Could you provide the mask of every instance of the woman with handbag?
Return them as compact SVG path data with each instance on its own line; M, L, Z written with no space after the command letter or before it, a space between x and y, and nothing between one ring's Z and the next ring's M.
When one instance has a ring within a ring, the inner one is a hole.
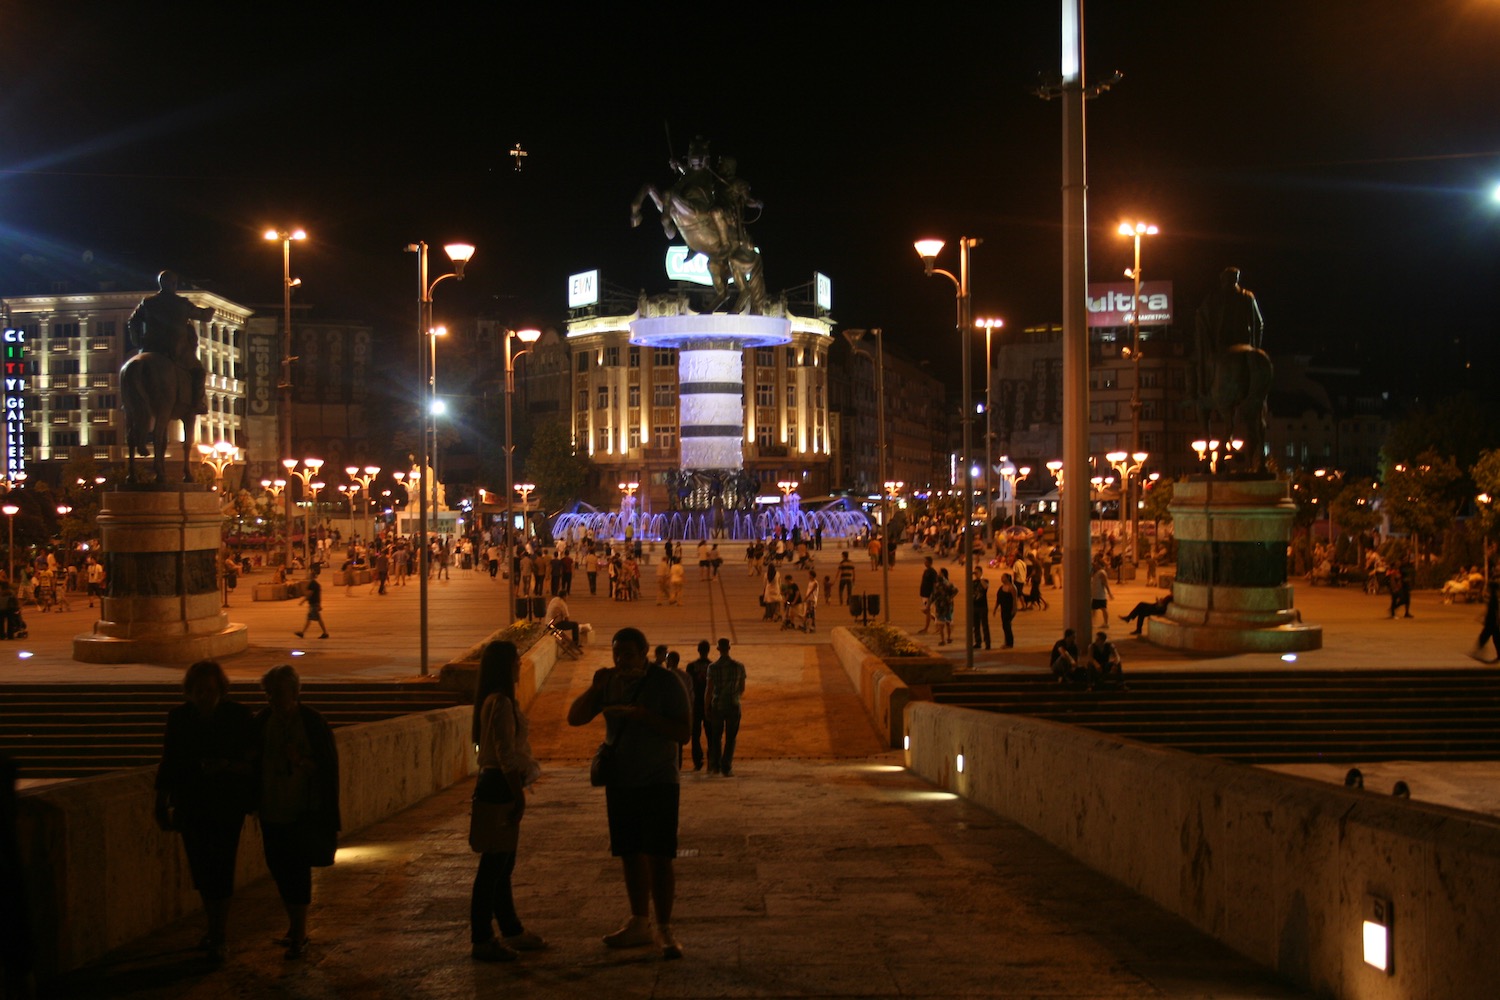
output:
M520 665L519 653L512 642L498 641L489 643L482 654L475 692L472 731L481 770L474 789L469 837L471 849L481 855L471 894L471 955L477 961L502 962L516 960L519 951L537 951L547 947L541 936L525 930L515 910L511 881L515 864L520 823L525 811L525 790L540 776L540 767L532 755L527 717L519 710L516 694ZM501 937L495 937L491 921L497 922Z
M331 728L320 713L300 704L300 676L291 665L280 665L267 672L261 680L269 705L255 717L259 761L255 772L260 780L259 813L265 859L288 915L288 933L276 942L285 946L288 960L303 957L308 941L306 925L311 896L311 868L332 866L340 827L338 760Z
M250 709L228 698L229 682L221 666L210 659L191 664L183 678L185 702L168 712L162 757L156 776L155 820L161 829L180 833L194 884L202 900L208 928L199 945L215 963L224 961L227 920L233 890L237 853L245 814L253 808L254 788L252 779L253 725Z

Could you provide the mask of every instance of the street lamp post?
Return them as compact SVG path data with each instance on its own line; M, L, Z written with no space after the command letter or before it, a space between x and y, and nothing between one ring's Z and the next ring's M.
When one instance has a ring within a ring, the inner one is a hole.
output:
M515 361L530 351L531 347L540 337L540 331L535 329L526 329L517 331L506 330L504 338L505 410L505 471L506 523L505 527L506 557L511 561L511 570L508 574L509 584L509 607L505 616L515 617L515 579L516 551L513 502L517 487L514 481L513 454L514 448L512 424L513 416L514 370ZM527 346L513 355L511 341L513 336Z
M901 491L905 485L903 481L884 481L883 486L882 536L881 557L882 581L882 620L888 624L890 620L889 573L891 562L891 555L889 551L890 538L889 525L891 516L890 511L890 504L897 500Z
M300 278L295 279L290 276L290 246L292 241L301 241L307 238L305 231L300 228L288 231L268 230L263 234L267 241L281 241L283 252L283 273L282 277L283 305L282 356L281 360L279 418L282 455L292 454L292 371L293 349L291 318L291 290L301 284ZM286 495L284 513L288 528L284 552L284 565L288 572L291 567L292 547L290 529L292 521L292 496L289 490Z
M1133 280L1132 319L1132 344L1127 356L1131 362L1133 371L1131 405L1132 419L1131 452L1141 453L1140 419L1142 404L1140 393L1141 384L1140 363L1143 355L1140 346L1140 318L1142 273L1141 256L1142 237L1159 233L1158 227L1153 224L1138 221L1133 224L1122 222L1117 229L1120 234L1134 239L1134 266L1126 269L1125 275ZM1138 561L1138 535L1132 532L1130 554L1132 566ZM1127 499L1130 492L1128 476L1126 482ZM1132 517L1133 528L1138 525L1138 519Z
M381 470L375 466L364 466L362 474L359 466L349 466L344 470L353 483L358 483L358 488L364 490L364 534L366 545L372 540L370 532L370 488L371 484ZM351 505L351 523L353 520L353 511Z
M991 340L993 331L1003 328L1004 320L997 318L982 318L975 321L976 327L985 329L985 373L986 468L994 468L993 455L993 445L994 433L992 412L992 388L993 382ZM999 492L992 489L987 491L986 518L986 537L990 544L994 545L993 506L998 500L998 496L991 497L990 494Z
M1018 519L1018 507L1016 493L1017 484L1027 478L1032 471L1029 466L1018 467L1008 460L1007 456L1002 456L1001 464L991 466L1001 482L1005 482L1010 499L1011 511L1010 522L1013 527Z
M1139 474L1145 461L1149 456L1147 452L1137 451L1130 454L1120 451L1107 453L1105 457L1120 477L1123 502L1130 505L1131 519L1129 553L1131 565L1138 565L1138 533L1139 523L1138 510L1139 504L1133 500L1139 491ZM1124 516L1125 510L1122 505L1120 512L1121 531L1124 532ZM1134 478L1136 490L1132 490L1132 478Z
M529 525L527 514L529 507L529 497L531 492L535 490L535 484L529 482L512 484L512 499L515 493L520 493L523 523ZM531 608L529 600L524 618L531 619ZM511 559L513 568L517 565L518 559L513 553ZM522 542L526 539L528 532L524 527L521 534ZM512 570L512 595L514 594L514 580L516 573ZM512 597L512 612L514 612L514 598Z
M16 504L7 503L0 508L7 517L8 523L7 570L7 579L14 587L14 518L20 509Z
M964 523L961 535L965 561L963 596L964 612L964 642L966 670L973 670L973 544L972 529L973 495L971 351L971 327L970 258L972 249L983 241L977 238L962 237L959 241L960 257L960 271L958 275L935 267L935 262L945 243L941 240L929 239L917 241L914 246L922 259L927 276L938 274L949 279L955 285L957 302L957 329L962 340L961 361L962 396L962 441L964 476Z
M887 464L886 425L888 417L885 405L883 367L883 328L871 328L868 332L875 340L874 352L862 344L867 331L861 330L845 330L844 335L854 352L874 357L876 375L877 480L883 484L886 495L891 492L892 481L887 479ZM882 575L883 619L889 622L889 570L892 558L889 530L889 499L883 499L881 533L881 563ZM898 490L904 484L896 484Z
M430 467L428 429L433 400L429 396L432 384L428 372L428 345L422 342L432 327L432 294L438 284L449 278L462 280L465 267L476 249L471 244L447 244L444 248L455 269L428 282L428 243L418 242L405 246L406 252L417 254L418 304L417 325L420 396L417 407L421 442L419 467L424 470ZM418 560L420 656L420 675L429 675L428 582L429 551L427 542L428 516L425 493L418 490ZM434 474L433 497L436 502L436 478Z
M294 477L301 482L305 494L311 487L312 481L317 475L325 460L318 458L306 458L302 460L303 469L297 470L298 459L285 458L281 461L289 478ZM305 526L304 539L304 548L305 564L310 569L312 565L310 529ZM289 518L287 525L288 545L290 547L291 522ZM287 489L287 507L291 507L291 490ZM288 561L288 570L290 570L290 561Z
M221 514L223 507L223 490L224 474L227 467L238 458L238 450L232 443L221 440L212 445L201 443L197 445L203 463L213 469L215 477L215 490L218 494ZM216 555L216 573L221 593L222 607L228 607L227 594L227 583L224 576L223 530L224 524L221 519L221 549Z

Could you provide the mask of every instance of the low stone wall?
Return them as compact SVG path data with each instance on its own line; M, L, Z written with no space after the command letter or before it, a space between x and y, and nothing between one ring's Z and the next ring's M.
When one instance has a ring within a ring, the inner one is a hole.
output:
M521 654L521 667L517 687L518 701L528 708L555 665L557 657L557 643L551 636L543 634L539 640ZM472 701L480 659L484 648L499 632L487 639L474 645L461 656L446 664L440 669L438 678L439 686Z
M881 738L892 748L901 749L906 733L904 711L911 697L910 690L893 669L855 638L847 627L835 627L831 633L832 645L846 673L849 677Z
M1492 998L1500 972L1500 952L1489 940L1500 918L1500 826L1486 818L1198 757L1037 720L917 702L908 706L909 767L923 778L1021 824L1088 865L1185 918L1227 945L1320 996L1375 998ZM1361 926L1372 895L1391 903L1393 975L1382 973L1362 961Z
M20 792L18 831L35 942L38 974L45 977L76 968L201 907L177 835L159 831L153 819L155 768L138 768ZM476 767L470 736L471 708L462 706L334 730L340 756L341 806L345 833L359 830L467 777ZM239 854L237 885L265 876L258 824L251 817L245 824Z

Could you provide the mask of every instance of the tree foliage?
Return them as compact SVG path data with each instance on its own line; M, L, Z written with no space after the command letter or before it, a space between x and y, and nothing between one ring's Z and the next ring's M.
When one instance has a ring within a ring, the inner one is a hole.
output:
M1388 478L1399 464L1415 466L1426 451L1448 456L1461 471L1477 463L1484 450L1500 445L1496 432L1496 405L1468 393L1461 394L1416 407L1391 427L1381 451L1384 477Z
M592 464L586 456L578 454L571 441L569 430L565 423L556 421L542 421L536 426L525 468L525 474L537 487L534 496L539 506L545 510L555 510L582 494L590 474Z
M1449 527L1458 511L1468 484L1463 472L1456 463L1429 449L1418 454L1412 463L1399 463L1388 472L1383 493L1383 506L1396 530L1412 536L1419 541L1436 539Z
M1175 480L1160 479L1148 486L1141 495L1143 505L1140 515L1142 519L1164 524L1172 522L1172 517L1169 507L1175 493Z

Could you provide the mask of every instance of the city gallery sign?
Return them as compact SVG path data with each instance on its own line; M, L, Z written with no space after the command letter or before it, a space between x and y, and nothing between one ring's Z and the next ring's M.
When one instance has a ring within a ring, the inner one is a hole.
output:
M1126 327L1131 325L1134 308L1134 283L1090 283L1088 287L1087 306L1089 315L1088 324L1090 328ZM1143 326L1166 326L1172 323L1172 281L1144 281L1141 286L1141 294L1139 323Z

